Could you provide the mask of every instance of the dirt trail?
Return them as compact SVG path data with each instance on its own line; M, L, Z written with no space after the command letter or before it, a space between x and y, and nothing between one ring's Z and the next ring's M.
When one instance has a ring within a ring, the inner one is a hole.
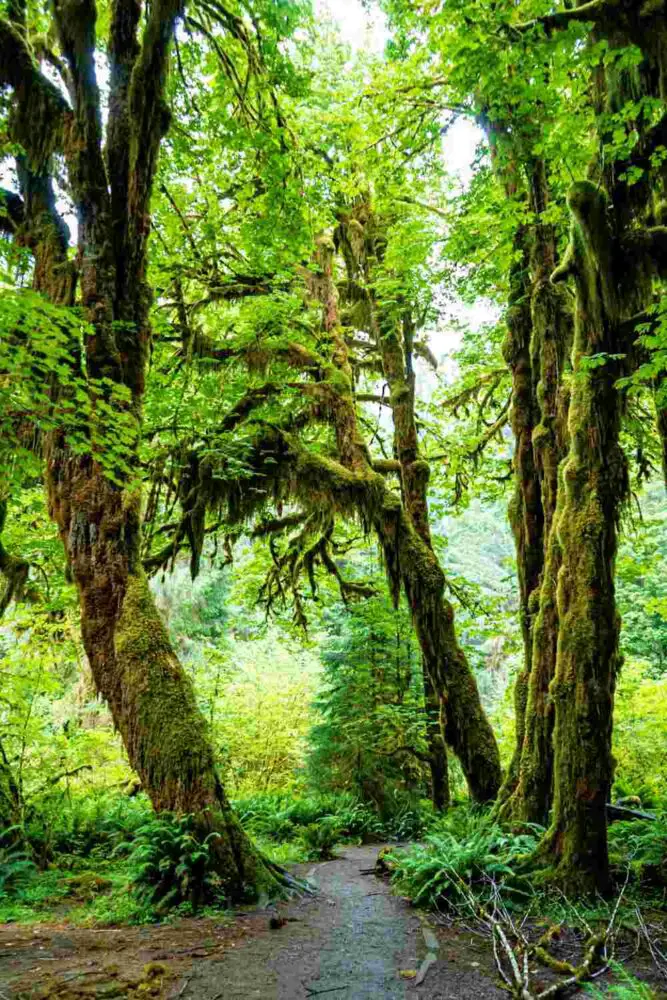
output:
M224 953L218 960L196 961L187 977L177 984L171 995L186 1000L300 1000L321 995L325 1000L423 1000L485 1000L505 995L495 986L493 966L483 942L464 934L435 934L405 901L392 895L387 882L361 872L374 866L378 847L345 847L335 860L314 866L299 866L297 873L306 876L318 886L318 895L277 907L277 912L289 921L278 930L270 930L267 918L263 931ZM413 973L425 972L424 982L402 977L400 972Z
M323 864L295 866L295 873L316 883L318 894L268 909L139 927L80 929L67 924L30 926L0 925L0 1000L262 1000L305 1000L311 996L325 1000L493 1000L507 996L500 988L489 941L462 928L433 926L404 900L392 895L389 884L371 873L379 850L377 846L343 847L335 860ZM631 961L632 971L657 986L649 955ZM574 941L572 949L564 936L562 956L576 962L581 942ZM286 919L280 929L270 929L270 917ZM658 989L655 996L667 997L667 993Z

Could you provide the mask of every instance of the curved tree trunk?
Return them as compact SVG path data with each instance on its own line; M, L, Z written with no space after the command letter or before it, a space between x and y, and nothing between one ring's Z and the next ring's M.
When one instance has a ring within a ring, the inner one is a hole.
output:
M411 317L405 313L401 319L401 325L389 323L385 329L381 329L375 302L370 298L370 306L375 319L373 324L378 352L390 392L394 433L394 452L400 467L401 486L404 507L417 533L428 548L433 552L429 518L427 490L430 473L428 463L421 459L415 417L415 373L413 365L414 333ZM446 686L439 685L438 678L442 684L442 673L431 673L429 662L423 656L422 665L427 723L426 732L432 783L432 796L434 807L439 811L447 807L451 798L446 744L448 692Z
M216 769L214 754L206 722L198 707L192 685L176 655L154 601L139 558L140 522L139 498L119 491L93 462L49 454L48 486L52 515L57 522L79 592L82 615L82 636L96 686L107 702L131 763L156 810L193 814L202 836L214 831L219 835L214 842L218 870L228 899L237 901L256 897L259 891L278 887L273 872L258 855L232 811Z
M140 500L132 481L138 458L139 433L150 332L148 316L151 298L146 279L146 256L152 188L161 138L168 121L164 100L170 43L181 4L172 0L157 0L146 13L141 42L137 38L142 8L129 0L116 0L112 7L108 42L111 62L109 117L106 151L102 149L101 111L94 66L96 10L92 2L54 10L61 48L71 76L72 108L41 73L24 38L24 10L17 3L15 21L0 20L0 82L15 91L14 136L29 153L17 163L24 218L16 238L32 249L35 259L35 287L58 305L73 305L77 273L68 261L68 232L57 212L50 167L52 149L62 146L78 217L80 298L89 327L85 350L87 375L123 389L137 431L113 477L96 459L92 428L89 455L72 452L65 433L55 432L46 443L47 481L50 511L57 524L80 600L83 640L98 691L108 703L130 760L155 808L193 814L202 834L216 831L217 868L230 900L244 900L278 884L275 868L255 851L233 814L216 771L213 748L190 683L172 647L148 587L139 558L141 526ZM95 411L99 387L90 398Z
M429 468L419 457L414 412L414 387L406 373L405 357L396 330L388 325L378 335L379 350L392 391L396 448L401 466L404 503L389 490L382 477L373 471L367 448L354 443L360 441L353 395L353 378L346 345L338 327L337 294L333 281L333 249L329 248L322 268L324 279L325 326L335 338L337 367L346 379L345 389L341 385L339 409L334 417L338 448L344 464L360 473L369 484L362 503L368 504L367 518L374 527L383 552L389 580L395 597L402 582L424 659L425 670L439 696L442 731L446 742L459 757L472 797L480 802L493 801L499 788L501 775L499 754L494 735L481 703L475 678L456 637L453 608L445 596L445 578L430 541L426 495Z

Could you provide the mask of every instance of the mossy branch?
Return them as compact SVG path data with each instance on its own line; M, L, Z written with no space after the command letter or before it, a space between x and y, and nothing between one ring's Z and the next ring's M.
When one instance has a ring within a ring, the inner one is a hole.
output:
M575 8L555 12L535 19L529 22L508 26L510 31L524 34L541 28L548 36L555 31L565 29L574 23L590 23L595 24L608 17L614 15L614 11L618 6L618 0L591 0Z
M58 88L42 74L25 37L10 21L0 17L0 85L10 87L14 92L17 103L17 119L15 125L18 135L28 154L29 166L38 172L43 170L53 152L63 146L65 127L72 121L72 112Z
M25 217L25 206L22 198L16 193L4 188L0 188L0 231L10 235L14 235L19 227L23 224Z

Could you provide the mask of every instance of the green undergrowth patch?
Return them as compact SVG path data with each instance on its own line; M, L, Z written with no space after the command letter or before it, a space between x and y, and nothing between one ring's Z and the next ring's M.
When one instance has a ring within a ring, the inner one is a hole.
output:
M83 926L103 926L121 923L133 924L150 922L155 917L151 910L129 889L133 873L127 860L113 862L98 858L90 861L86 868L84 860L76 857L63 856L45 870L37 871L13 892L0 894L0 923L18 922L23 923L44 922L57 920Z
M657 1000L658 995L646 984L637 979L618 963L612 963L612 969L616 982L603 988L593 984L587 984L585 988L585 995L596 1000Z
M451 810L432 823L422 842L389 853L387 857L396 889L418 905L439 908L458 908L473 899L484 904L495 891L502 891L506 906L517 909L535 908L542 914L551 914L556 919L566 919L570 904L559 892L545 888L540 880L540 868L534 859L543 831L540 826L529 824L502 825L495 822L490 812L471 806L462 806ZM607 900L599 899L583 903L592 920L608 920L622 888L621 913L627 908L633 911L637 905L664 910L667 904L667 813L657 810L654 819L636 819L612 823L609 828L609 851L617 891Z
M30 817L22 828L12 828L0 837L0 922L64 921L82 925L138 924L212 910L218 913L227 906L214 866L212 838L199 839L188 816L155 815L145 795L128 796L120 792L63 800ZM395 795L382 812L348 794L302 796L267 794L246 797L233 802L241 821L263 855L280 865L331 858L338 843L410 840L422 835L435 820L430 805L407 795Z
M667 891L667 811L657 811L654 820L637 819L613 823L609 829L609 846L611 863L617 880L623 878L628 874L632 887L664 898Z
M469 898L486 898L493 886L502 886L508 898L520 904L528 900L532 894L530 880L522 871L524 859L536 849L543 829L529 823L511 830L493 821L489 813L472 807L461 807L450 811L434 824L422 843L385 855L384 861L392 872L393 882L397 890L418 905L434 908L466 908Z
M382 811L348 793L340 794L314 795L297 798L278 794L255 795L236 800L234 805L244 827L251 835L275 842L296 841L302 838L304 829L321 823L330 826L335 822L340 840L372 843L381 840L412 840L420 838L436 820L431 804L407 794L395 794L384 806Z

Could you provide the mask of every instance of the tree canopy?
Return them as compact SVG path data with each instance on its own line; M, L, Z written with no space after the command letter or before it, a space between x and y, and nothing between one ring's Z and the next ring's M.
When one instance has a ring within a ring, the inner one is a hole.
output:
M229 626L219 578L208 596L216 641L194 672L160 609L160 586L187 564L192 580L241 565L250 578L241 601L275 619L296 644L320 635L325 676L307 769L331 790L352 789L381 808L396 790L428 787L436 810L463 790L503 823L536 823L543 831L529 861L547 884L609 893L614 879L607 846L613 781L614 699L625 653L651 683L665 670L662 499L667 467L666 326L667 229L665 223L667 14L664 3L609 0L557 4L544 0L383 0L374 6L386 36L382 52L343 43L334 22L299 0L4 2L0 11L0 428L0 608L11 634L35 645L35 677L9 663L8 732L17 725L15 704L60 694L70 681L49 663L53 645L68 662L79 631L95 691L107 705L131 766L156 811L187 815L211 848L228 899L238 901L290 883L290 877L252 844L225 792L261 769L265 790L300 765L309 719L276 736L276 753L250 753L218 719L231 647L217 640ZM17 744L0 729L2 823L21 826L26 813L21 771L29 729ZM461 569L461 520L473 511L479 535L494 534L497 551L477 576ZM498 659L514 683L513 736L497 716ZM284 669L266 717L282 717L279 687L310 704L315 690ZM457 142L477 143L463 171L453 166Z

